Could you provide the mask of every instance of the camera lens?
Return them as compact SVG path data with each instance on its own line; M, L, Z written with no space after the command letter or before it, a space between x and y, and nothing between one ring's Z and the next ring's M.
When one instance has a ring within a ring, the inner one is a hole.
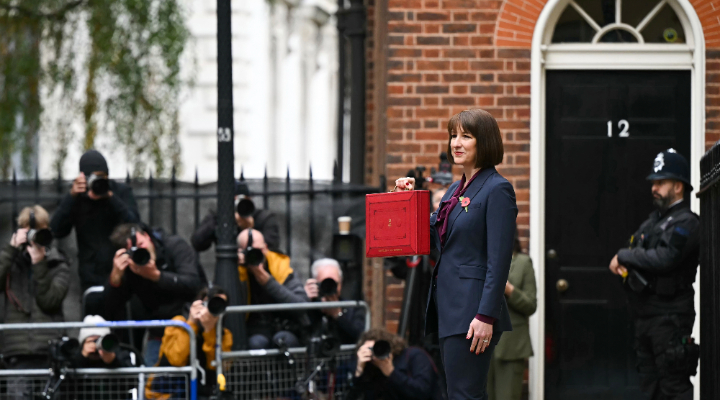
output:
M128 252L132 260L135 264L139 266L143 266L148 264L151 258L149 251L143 248L137 248L129 252Z
M319 297L322 297L337 294L337 283L334 279L330 278L326 278L320 283L319 288Z
M245 218L249 217L253 215L255 211L255 207L253 201L250 199L245 197L240 199L236 206L236 210L241 217Z
M104 178L97 177L96 175L92 176L95 177L90 179L89 186L93 193L99 196L103 196L107 194L109 190L109 180Z
M206 306L211 314L215 316L222 314L225 310L227 306L227 301L221 297L217 296L212 298L207 302Z
M389 342L384 340L377 340L372 348L373 356L376 358L381 360L386 359L389 357L391 351L391 347Z
M33 230L28 231L28 241L38 244L38 245L48 247L52 243L53 237L51 231L48 229Z
M77 339L71 338L63 337L59 345L60 354L65 357L72 357L75 353L79 351L80 345Z
M113 352L113 353L117 351L119 347L119 341L118 337L114 334L110 333L103 336L97 339L96 344L96 348L102 350L106 352Z
M264 256L261 250L253 248L245 251L245 265L251 266L255 266L261 264L264 260Z

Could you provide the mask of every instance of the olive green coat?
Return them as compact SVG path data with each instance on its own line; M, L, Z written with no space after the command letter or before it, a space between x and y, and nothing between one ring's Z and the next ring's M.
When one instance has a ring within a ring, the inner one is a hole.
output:
M533 354L529 331L529 318L537 309L537 289L534 271L530 257L526 254L518 253L513 256L510 268L508 280L514 287L512 294L506 297L513 330L508 332L504 332L492 355L499 360L516 360L528 358Z

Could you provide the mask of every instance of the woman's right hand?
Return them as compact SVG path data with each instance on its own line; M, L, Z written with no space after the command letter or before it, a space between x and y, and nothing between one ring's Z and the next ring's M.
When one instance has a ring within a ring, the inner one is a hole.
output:
M415 186L415 178L407 177L403 177L405 178L398 178L395 182L395 189L392 191L398 191L413 190Z
M356 354L358 359L355 374L356 378L357 377L361 376L364 370L365 365L372 360L373 355L372 350L373 345L374 347L374 341L368 340L359 348Z

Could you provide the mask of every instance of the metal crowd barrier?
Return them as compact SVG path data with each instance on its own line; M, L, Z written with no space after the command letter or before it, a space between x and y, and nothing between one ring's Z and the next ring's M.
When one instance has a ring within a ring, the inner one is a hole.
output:
M186 323L173 320L151 320L149 321L110 321L98 323L69 322L53 323L0 324L0 332L12 330L35 330L50 329L61 330L77 328L97 327L118 328L122 329L175 326L185 329L190 337L190 365L183 367L149 367L143 366L119 368L67 368L61 371L55 371L51 368L47 369L0 369L0 399L79 399L138 399L142 400L146 398L146 384L153 380L152 391L162 399L197 399L197 369L192 366L197 366L196 339L193 329ZM48 381L56 381L60 376L63 380L55 392L48 392Z
M216 345L216 361L217 374L222 389L232 394L235 399L284 398L292 399L311 397L308 393L323 393L322 397L341 399L346 397L354 370L352 358L355 352L355 344L342 345L333 358L311 355L307 347L288 348L286 353L278 349L251 350L223 352L220 346ZM328 308L354 308L361 307L365 309L365 331L369 330L371 318L368 304L362 301L341 301L335 302L300 303L264 305L236 306L228 307L218 320L216 344L222 343L221 337L223 330L222 324L224 316L229 313L273 312L318 310Z

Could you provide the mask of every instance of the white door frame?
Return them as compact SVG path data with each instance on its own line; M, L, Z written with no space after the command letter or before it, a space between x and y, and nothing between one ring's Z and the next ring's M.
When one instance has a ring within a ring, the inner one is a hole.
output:
M535 26L531 52L531 93L530 208L530 255L534 261L538 291L538 310L530 319L531 338L535 355L530 360L530 400L544 400L545 334L545 184L545 147L545 78L547 69L666 70L691 70L691 148L690 161L693 166L691 180L695 188L699 188L700 174L698 164L705 151L705 45L702 24L689 0L669 0L668 4L675 10L683 25L687 39L687 45L642 44L549 44L553 29L561 13L570 0L549 0L543 9ZM699 214L699 200L692 195L691 208ZM699 379L695 378L695 399L699 399ZM700 315L698 314L694 335L699 338L698 328ZM699 290L696 283L696 309L698 304Z

